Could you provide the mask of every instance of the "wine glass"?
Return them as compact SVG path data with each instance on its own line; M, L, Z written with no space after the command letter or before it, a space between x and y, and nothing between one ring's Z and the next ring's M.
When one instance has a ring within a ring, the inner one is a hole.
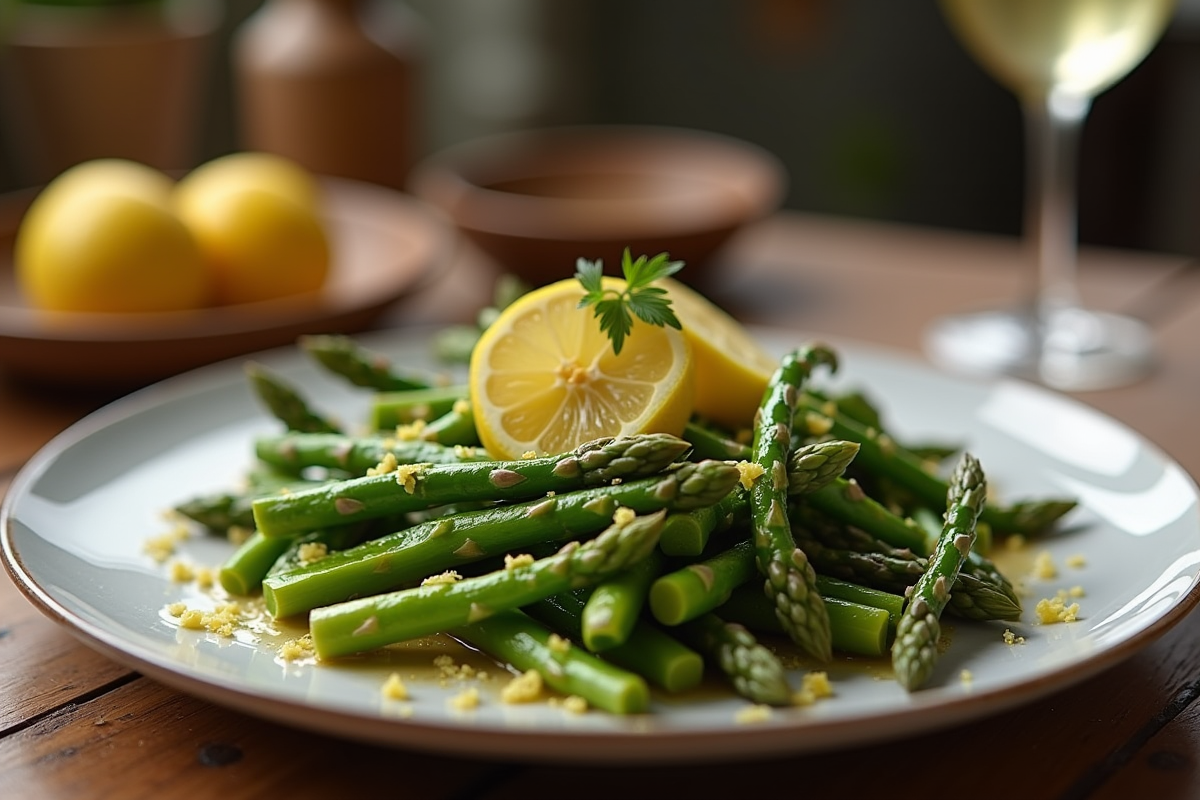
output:
M937 320L926 333L926 347L932 359L949 368L984 375L1009 374L1031 379L1062 390L1092 390L1122 385L1141 378L1153 363L1152 337L1146 326L1132 318L1083 308L1076 286L1076 171L1078 136L1094 97L1124 77L1154 48L1173 13L1176 0L940 0L944 18L974 58L1018 98L1026 126L1027 198L1025 233L1033 250L1030 295L1025 307L962 313Z

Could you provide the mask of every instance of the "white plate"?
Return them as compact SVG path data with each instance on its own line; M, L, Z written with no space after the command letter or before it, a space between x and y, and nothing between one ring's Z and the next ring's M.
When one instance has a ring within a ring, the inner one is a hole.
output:
M447 701L466 685L456 680L440 686L427 668L436 648L338 667L282 662L275 650L292 632L241 632L234 639L179 629L163 609L171 601L203 602L196 588L170 581L166 568L143 553L144 542L169 528L160 514L175 501L233 486L251 459L250 440L278 430L250 393L237 362L216 365L155 385L101 410L58 436L21 471L0 510L4 563L18 584L39 608L111 657L171 686L233 708L313 730L400 746L467 755L535 760L660 761L762 757L860 744L981 717L1072 685L1119 661L1163 633L1196 604L1200 553L1200 517L1195 484L1182 469L1127 428L1074 401L1022 383L983 384L947 377L911 359L849 343L838 343L843 362L840 383L864 387L882 401L896 431L906 437L966 442L1005 498L1076 495L1082 505L1067 518L1067 528L1044 543L1061 570L1055 581L1030 581L1025 619L1016 625L953 623L953 639L927 689L910 694L869 666L839 662L828 666L837 696L808 707L774 711L768 719L750 724L736 720L748 703L725 692L707 691L685 702L656 696L652 713L627 719L595 711L578 715L548 704L504 705L498 699L499 676L480 683L483 703L472 711L453 710ZM321 372L292 348L258 357L301 385L312 402L349 420L364 419L366 395ZM1085 589L1078 623L1035 625L1032 609L1036 599L1076 585ZM428 338L416 332L364 340L408 365L428 365ZM201 536L181 544L181 556L200 564L217 564L230 546ZM393 669L409 682L411 702L384 701L380 687ZM781 351L800 335L761 331L771 348ZM1006 645L1002 637L1006 626L1025 638L1024 644ZM1066 566L1073 555L1083 555L1085 566Z

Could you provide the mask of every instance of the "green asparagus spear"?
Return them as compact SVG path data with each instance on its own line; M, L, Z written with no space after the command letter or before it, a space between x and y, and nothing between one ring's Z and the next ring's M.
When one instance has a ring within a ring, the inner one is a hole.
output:
M860 448L856 442L835 439L816 442L798 447L792 451L788 461L788 496L793 498L801 495L808 496L821 490L832 483L842 481L841 476L856 456Z
M684 566L660 576L650 585L649 608L654 618L665 626L678 625L712 611L726 601L734 588L748 581L756 574L755 549L751 541L745 540L724 551L698 562Z
M925 549L927 553L932 551L941 532L944 512L937 512L927 507L922 506L912 510L911 519L922 528L926 538L926 545ZM987 523L979 522L976 527L976 538L974 546L974 553L986 558L993 552L994 543L991 528Z
M682 436L693 445L691 457L695 459L711 458L721 460L749 460L751 453L749 445L729 438L725 435L693 420L686 425Z
M729 529L740 521L749 519L749 506L747 494L742 487L737 486L719 502L711 506L686 512L678 512L668 515L660 539L659 546L663 553L670 556L696 557L703 552L712 534Z
M570 452L554 456L504 461L401 465L395 471L331 483L306 490L273 495L253 501L255 528L270 538L354 521L409 512L453 502L527 500L553 492L559 492L652 475L663 470L689 448L684 440L665 434L648 434L624 437L607 437L583 444Z
M232 528L239 527L249 531L254 529L252 502L258 497L281 491L296 491L320 485L325 481L307 479L272 469L253 469L246 475L246 487L241 490L211 493L192 497L175 505L172 510L201 525L213 533L224 535Z
M471 578L458 580L426 582L418 587L353 600L313 610L309 617L310 631L318 658L325 659L347 656L480 621L502 610L510 610L559 593L590 585L626 569L648 556L656 546L665 511L643 516L620 516L593 540L568 542L557 554Z
M470 401L466 399L460 399L454 403L450 410L421 426L417 434L423 440L450 446L478 446L480 442Z
M760 598L764 609L771 609L772 605L759 587L748 584L755 572L754 549L750 540L744 540L713 557L662 576L653 584L650 597L652 613L657 621L672 626L712 610L729 619L731 599L745 587ZM903 606L903 596L869 588L817 574L816 585L831 615L831 645L834 650L872 655L880 655L890 629L899 617ZM740 604L732 621L746 622L744 605ZM882 631L879 616L860 610L861 606L883 610ZM782 627L772 612L774 624L766 629L782 633ZM839 607L834 611L831 600Z
M877 657L885 655L891 638L892 618L886 610L828 595L825 600L831 623L831 641L834 650L847 654Z
M218 579L222 587L230 594L240 596L248 595L260 588L262 580L267 574L272 566L295 543L293 538L269 538L256 531L243 542L223 563L218 573Z
M450 385L419 389L375 393L372 399L369 423L372 428L378 430L389 430L401 425L408 425L418 421L426 423L450 412L458 401L469 398L468 388L464 385Z
M894 630L903 611L904 601L903 595L891 593L828 576L818 575L817 584L825 600L836 599L886 611L889 616L889 629Z
M239 527L252 531L254 526L252 503L255 495L239 492L219 492L190 498L174 506L173 510L199 524L214 533L223 534L233 527Z
M430 575L468 563L541 544L594 535L610 523L618 507L623 506L644 514L663 509L690 509L718 502L739 479L737 467L723 461L682 463L660 475L617 484L569 492L535 500L455 514L424 522L329 556L303 568L266 577L262 585L267 611L276 617L287 617L351 598L395 589Z
M348 336L327 334L329 335L303 335L298 338L298 345L329 371L345 378L354 385L379 391L398 391L429 388L430 382L417 376L402 374L394 369L389 358L384 354L370 350Z
M792 692L786 669L778 656L760 642L743 625L729 622L710 612L673 629L684 642L698 651L719 668L731 682L736 692L756 703L780 706L789 705L792 701Z
M896 444L890 437L868 428L831 408L829 404L807 395L802 395L798 403L798 410L806 419L801 424L809 432L858 442L861 447L857 460L864 468L901 484L931 507L942 508L948 488L948 482L928 471L920 458ZM1018 502L1006 505L986 504L980 518L998 532L1034 536L1046 530L1077 505L1076 501L1068 499L1041 499Z
M600 582L591 592L582 611L581 636L584 647L593 652L607 651L625 642L634 628L645 604L651 583L659 573L662 559L657 551L653 551L629 568Z
M311 408L299 392L284 379L262 365L251 361L245 363L244 370L257 396L273 415L287 426L288 430L307 432L338 433L341 429L337 423Z
M231 554L220 567L218 577L221 586L232 595L249 595L259 590L263 579L273 570L278 571L303 565L312 554L332 550L341 550L355 545L386 529L370 522L333 527L293 537L266 537L256 531Z
M718 504L691 512L673 514L668 517L660 541L660 548L665 554L675 556L699 556L707 545L712 533L725 530L749 515L749 495L740 486ZM857 453L858 447L856 443L837 440L828 440L809 444L796 449L789 460L788 493L792 496L813 492L841 475Z
M521 671L536 670L547 684L559 692L584 698L590 705L617 714L636 714L648 711L650 702L649 687L641 676L606 662L576 646L520 611L503 611L481 621L455 629L450 632L454 637Z
M949 599L951 588L972 547L976 522L984 505L986 494L986 479L976 458L965 452L951 479L946 502L947 510L943 532L924 572L913 588L897 627L897 634L892 649L892 664L898 680L909 691L919 688L931 675L937 655L937 642L940 635L939 618Z
M850 655L878 657L886 654L893 626L893 618L885 608L840 598L835 588L827 595L824 590L831 587L818 576L831 624L831 640L834 651ZM783 629L769 600L756 585L744 584L735 590L718 611L723 619L743 625L752 632L782 636ZM895 600L898 607L902 606L903 598L895 595L884 595Z
M750 487L750 505L758 567L765 580L765 590L775 603L777 612L788 635L807 653L820 660L828 660L831 654L829 623L822 599L815 588L815 574L804 552L795 545L788 519L788 465L791 448L792 421L800 388L816 366L823 363L836 371L836 355L822 345L806 347L785 355L770 379L755 420L752 450L753 460L764 471Z
M604 651L602 658L606 661L632 671L672 694L696 688L703 676L703 656L645 620L637 620L625 641ZM582 617L589 590L585 589L573 592L563 593L523 608L529 615L563 635L576 641L581 641L583 636Z
M803 502L844 524L854 526L898 548L907 548L921 555L928 555L926 532L911 519L898 516L866 494L856 481L839 478L820 489L805 496Z
M258 459L279 469L298 474L311 467L320 467L344 471L350 476L363 476L389 456L399 464L432 463L454 463L491 460L486 451L477 447L451 446L415 439L402 439L392 436L353 437L331 433L300 433L292 432L281 435L257 437L253 445Z
M809 556L816 570L820 573L891 593L904 593L926 569L927 559L907 549L895 548L869 535L799 514L793 525L793 536ZM1020 618L1021 603L1014 588L991 563L973 552L964 565L952 587L949 611L960 617L976 620L1011 620Z

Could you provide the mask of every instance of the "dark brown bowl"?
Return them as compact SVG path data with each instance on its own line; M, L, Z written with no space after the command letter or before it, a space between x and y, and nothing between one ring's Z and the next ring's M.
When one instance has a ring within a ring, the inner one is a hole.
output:
M627 246L634 255L665 253L689 266L678 275L689 282L701 278L712 255L737 229L778 209L788 181L782 162L759 146L720 135L686 129L622 126L574 126L505 133L456 145L426 159L412 172L411 191L446 213L460 231L508 271L536 285L573 276L578 258L603 259L606 273L619 274L620 255Z

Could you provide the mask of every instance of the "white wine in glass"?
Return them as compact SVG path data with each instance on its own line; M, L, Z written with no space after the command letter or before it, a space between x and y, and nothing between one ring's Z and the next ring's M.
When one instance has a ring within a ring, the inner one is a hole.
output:
M1083 308L1077 289L1076 163L1079 132L1095 96L1123 78L1151 52L1173 15L1176 0L941 0L942 10L952 30L980 65L1018 97L1026 125L1027 190L1025 234L1031 244L1035 278L1026 307L972 312L937 320L927 334L927 347L933 359L950 368L987 375L1008 374L1029 378L1065 390L1101 389L1129 383L1143 376L1153 362L1152 337L1143 324L1131 318Z

